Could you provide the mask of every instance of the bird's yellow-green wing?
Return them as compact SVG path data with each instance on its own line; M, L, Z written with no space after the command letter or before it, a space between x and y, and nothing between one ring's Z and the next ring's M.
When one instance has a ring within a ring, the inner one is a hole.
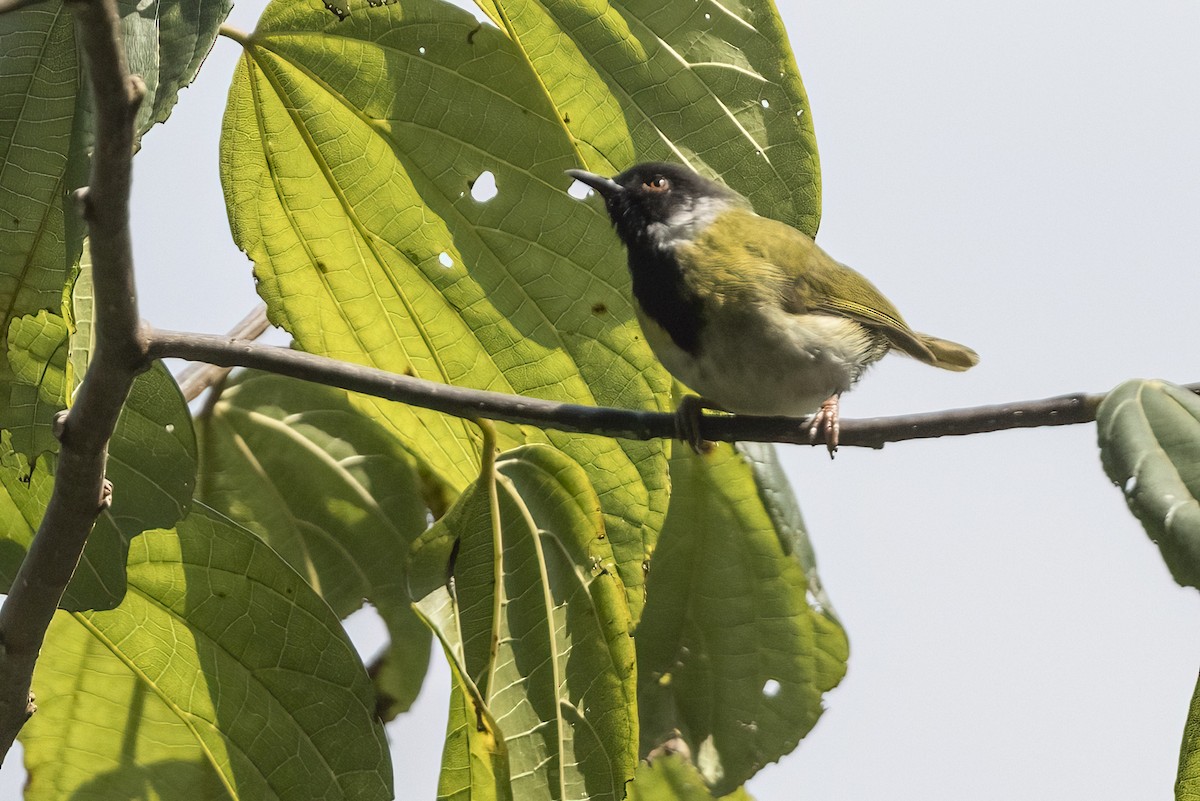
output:
M909 327L893 304L864 276L833 259L803 233L781 222L755 216L754 220L742 220L742 225L754 235L746 237L747 246L760 251L761 258L777 266L785 276L782 301L786 310L795 314L820 313L847 317L879 332L897 349L925 363L936 364L938 359L918 334Z

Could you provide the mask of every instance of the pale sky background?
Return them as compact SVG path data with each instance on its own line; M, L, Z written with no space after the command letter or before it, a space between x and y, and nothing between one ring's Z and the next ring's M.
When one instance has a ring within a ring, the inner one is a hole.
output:
M1200 46L1200 5L1189 1L965 3L779 0L811 102L825 182L821 245L877 282L915 327L977 348L983 363L968 374L949 374L898 358L886 359L842 404L846 417L895 414L1108 389L1131 376L1200 382L1200 155ZM759 801L812 799L1121 801L1170 798L1182 730L1200 659L1197 593L1179 588L1100 466L1092 425L890 445L881 452L844 448L832 464L822 450L783 447L784 458L814 539L822 577L852 640L849 675L827 699L827 713L796 751L749 784ZM135 164L134 228L143 315L159 326L222 333L255 304L249 264L230 242L217 171L218 127L238 46L221 39L194 87L184 92L172 119L149 134ZM440 655L414 711L389 728L400 799L433 799L445 722L448 683ZM0 774L0 798L15 797L22 778L13 758ZM260 3L235 7L231 23L252 30ZM358 637L372 647L369 621Z

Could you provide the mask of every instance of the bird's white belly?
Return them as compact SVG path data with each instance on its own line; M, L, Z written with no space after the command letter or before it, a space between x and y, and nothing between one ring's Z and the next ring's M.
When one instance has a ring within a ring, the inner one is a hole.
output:
M701 336L698 358L676 346L667 333L652 321L641 319L649 344L667 369L689 388L728 411L742 414L806 416L814 412L827 397L848 390L858 379L866 366L881 356L875 341L860 324L845 318L819 314L793 315L778 309L757 313L749 320L746 315L719 314L708 322Z

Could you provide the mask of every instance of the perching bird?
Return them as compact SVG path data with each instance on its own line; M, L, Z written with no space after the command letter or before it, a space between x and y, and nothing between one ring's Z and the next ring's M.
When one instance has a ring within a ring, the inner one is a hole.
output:
M966 346L912 331L896 309L865 277L828 256L809 236L784 223L757 215L746 197L677 163L642 163L611 179L578 169L567 173L598 192L627 251L637 316L651 349L675 377L702 397L687 397L677 413L682 437L701 449L698 431L701 407L755 415L813 416L808 432L813 443L823 434L831 456L838 446L838 397L857 382L867 367L893 349L945 370L964 371L977 363L978 355Z

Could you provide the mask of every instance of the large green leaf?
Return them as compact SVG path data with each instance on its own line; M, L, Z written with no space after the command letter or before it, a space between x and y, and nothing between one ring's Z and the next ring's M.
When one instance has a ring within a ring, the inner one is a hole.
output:
M398 447L393 437L353 407L345 391L268 374L244 373L222 393L211 414L201 419L202 467L198 497L260 536L305 578L341 618L359 608L365 598L373 603L387 624L392 643L378 676L382 707L387 719L409 707L419 691L429 662L430 633L412 611L407 591L406 565L409 545L427 526L427 513L413 459Z
M1102 462L1109 478L1123 489L1130 509L1141 522L1148 535L1157 545L1175 580L1182 585L1200 588L1200 398L1186 389L1160 381L1128 381L1109 393L1099 408L1097 419Z
M510 797L523 799L622 798L636 762L635 667L629 613L599 509L599 501L582 469L559 451L535 444L500 456L494 473L488 460L478 483L467 490L453 509L415 544L410 580L421 611L440 636L462 685L455 691L440 794L445 797ZM502 754L490 740L503 739L507 771L485 756Z
M30 779L30 799L168 798L177 801L197 799L391 799L391 766L381 725L374 715L371 684L337 618L293 570L257 537L218 516L197 509L173 531L146 532L132 546L128 568L130 591L119 608L105 612L59 614L33 677L40 710L21 732Z
M668 2L656 3L616 0L610 3L581 3L576 0L483 0L477 4L512 37L539 76L540 83L573 138L581 165L600 172L617 173L639 160L680 161L723 180L751 198L759 213L785 221L814 236L820 218L820 189L817 153L808 102L779 14L771 0L742 0L730 3Z
M186 514L195 484L196 445L188 409L172 377L160 363L136 378L110 444L107 475L114 485L112 505L101 513L89 537L80 562L63 598L62 607L69 610L104 609L119 603L125 591L125 561L130 540L146 529L173 525ZM0 450L0 575L0 588L8 590L49 502L56 459L53 453L45 453L32 464L24 454L14 453L6 432ZM49 408L62 409L62 398L50 398L48 393L63 389L66 346L50 347L55 359L41 371L45 379L38 386L21 384ZM51 440L49 421L43 421L44 437Z
M735 448L723 445L704 457L678 448L672 459L673 494L671 508L650 566L647 607L637 631L642 750L651 751L676 735L682 738L706 782L719 794L734 791L759 769L795 748L821 715L823 694L838 684L846 670L848 643L819 582L799 511L771 446L745 444Z
M568 198L563 170L579 163L570 136L521 52L503 35L459 10L430 0L376 6L354 6L344 19L316 4L274 2L248 40L231 89L222 138L222 174L235 241L255 260L259 288L273 321L288 329L304 349L438 381L573 402L637 408L666 408L668 379L647 349L632 315L623 255L602 211ZM635 616L642 602L642 564L666 510L666 444L617 441L501 426L502 444L549 440L585 466L600 497L608 531ZM374 400L361 401L456 490L468 484L477 471L478 438L468 423L438 414ZM484 173L494 176L498 195L476 199Z
M1175 790L1175 801L1200 801L1200 679L1199 679L1192 699L1188 716L1184 731Z
M39 4L0 16L0 173L0 262L0 339L7 333L9 319L57 306L64 280L81 252L83 230L68 199L69 193L86 182L92 133L90 98L83 80L71 13L63 3ZM217 29L232 5L226 0L120 0L118 7L130 71L143 79L149 92L138 114L138 134L167 117L180 88L191 81L215 40Z
M129 663L125 647L114 651L107 637L106 617L95 622L60 611L52 621L33 682L38 694L38 711L21 733L29 776L24 801L113 801L117 799L157 799L177 801L225 801L231 797L205 756L203 747L173 707L159 680L139 674L138 665ZM107 616L130 613L132 601Z
M83 239L66 195L87 180L86 133L72 16L65 4L41 4L0 15L0 152L0 227L6 234L0 238L0 338L7 336L11 319L46 308L57 308L68 267L79 255Z

